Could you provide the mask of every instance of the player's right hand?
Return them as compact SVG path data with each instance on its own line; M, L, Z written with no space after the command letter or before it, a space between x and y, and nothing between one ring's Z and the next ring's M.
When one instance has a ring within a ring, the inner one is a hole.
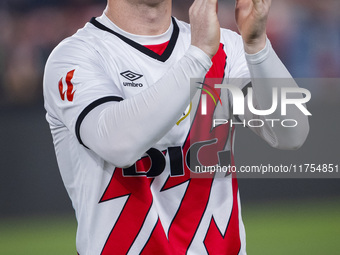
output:
M219 47L220 41L220 26L217 15L217 10L218 0L195 0L189 10L189 15L191 27L191 44L201 49L211 58L215 55Z

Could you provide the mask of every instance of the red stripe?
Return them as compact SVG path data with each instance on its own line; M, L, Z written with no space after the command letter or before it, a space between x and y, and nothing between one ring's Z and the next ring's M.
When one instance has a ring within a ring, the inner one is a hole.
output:
M187 165L185 163L185 176L178 178L169 179L164 188L165 190L189 180L189 183L185 195L175 218L173 221L168 234L169 242L178 254L184 254L188 249L203 216L210 197L211 187L213 180L212 178L203 178L198 174L191 173ZM201 164L208 166L216 165L218 161L217 151L218 152L223 150L227 141L229 127L225 124L211 130L212 124L212 117L216 106L212 100L208 100L207 104L208 114L203 116L197 112L187 140L184 145L183 150L185 156L191 145L199 141L207 141L218 137L218 142L214 144L204 147L200 151L198 156ZM212 60L214 64L206 76L206 78L211 78L205 82L212 87L216 84L220 84L224 75L224 70L226 62L226 55L221 44L219 50ZM220 89L216 90L220 93Z
M149 255L153 254L166 255L172 255L171 249L169 245L169 243L165 235L164 230L160 221L159 219L157 223L157 224L149 240L141 253L141 255Z
M205 239L204 243L209 254L214 254L237 255L239 252L241 247L241 243L239 229L239 218L238 195L238 183L236 178L233 174L232 179L233 205L227 229L226 228L226 233L221 233L218 228L214 219L211 220L210 226ZM232 154L232 165L235 165L234 158ZM233 131L234 134L234 128Z
M166 49L169 43L169 41L161 44L153 45L145 45L143 46L151 50L159 55L162 55Z
M232 211L226 232L222 234L219 230L214 219L212 218L209 229L206 236L204 243L209 254L237 255L239 253L241 245L239 234L238 206L237 200L237 196L238 188L237 179L233 178L232 180L233 190L233 201L234 199Z
M152 196L150 188L151 180L153 179L134 177L123 177L122 173L122 169L116 169L109 185L100 202L104 202L119 197L128 196L128 199L120 215L120 216L110 234L101 254L105 255L116 254L126 254L132 245L142 226L152 204Z

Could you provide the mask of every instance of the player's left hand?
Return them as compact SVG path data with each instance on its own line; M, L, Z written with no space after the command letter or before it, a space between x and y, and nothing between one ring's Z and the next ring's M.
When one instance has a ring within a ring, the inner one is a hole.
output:
M270 7L271 5L271 0L236 0L235 16L237 25L240 32L242 36L244 43L245 51L250 54L256 53L264 48L266 43L266 25Z

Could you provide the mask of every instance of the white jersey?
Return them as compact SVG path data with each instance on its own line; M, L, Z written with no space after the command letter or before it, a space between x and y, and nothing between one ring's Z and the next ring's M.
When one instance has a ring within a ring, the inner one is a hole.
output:
M183 56L190 45L190 25L173 18L169 31L159 37L133 36L119 30L104 15L98 19L93 19L75 34L61 43L52 53L46 66L44 81L44 94L48 120L52 134L61 175L75 210L78 223L76 248L80 255L107 254L245 254L245 234L241 214L237 180L230 175L223 178L193 178L186 160L190 146L197 141L209 141L215 137L220 137L214 148L216 158L202 159L212 165L216 163L217 154L229 163L233 164L232 144L234 131L226 125L219 126L210 133L211 123L204 125L200 115L191 122L189 117L174 127L161 139L134 165L126 169L118 168L106 161L83 145L79 129L86 115L96 107L111 101L121 101L140 93L158 80ZM228 30L222 30L220 49L213 59L213 65L206 77L217 78L219 82L223 78L249 77L241 36ZM208 110L214 108L208 105Z

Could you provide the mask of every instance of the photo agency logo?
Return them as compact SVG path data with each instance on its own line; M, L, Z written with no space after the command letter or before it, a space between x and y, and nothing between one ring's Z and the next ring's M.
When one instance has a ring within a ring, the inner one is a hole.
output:
M190 134L190 144L186 158L186 162L190 170L199 175L191 174L192 178L206 178L206 175L200 175L208 173L213 177L215 172L222 177L235 173L236 169L233 150L234 132L237 126L243 127L260 128L264 126L291 128L298 126L303 117L312 115L308 110L306 105L311 99L311 94L309 90L297 87L294 79L252 79L253 86L240 86L244 81L240 79L234 79L228 83L224 81L211 79L205 79L203 84L197 80L192 80L192 83L199 84L199 89L201 93L193 100L193 104L197 106L195 113L191 115L192 128ZM260 101L261 107L256 103ZM256 93L264 93L259 95Z
M297 107L301 113L307 116L311 116L311 114L306 107L306 105L311 99L311 95L310 91L304 88L290 86L284 87L286 86L273 87L271 91L271 106L266 109L258 109L254 102L256 102L253 88L250 85L247 89L245 94L237 85L227 84L216 84L212 87L202 83L203 85L202 91L206 92L206 94L201 93L201 115L207 115L208 110L207 101L207 94L214 101L215 107L219 101L221 105L226 102L222 102L219 94L217 94L216 89L220 89L221 93L229 93L229 99L232 99L232 116L238 116L237 121L229 116L229 119L217 118L213 118L212 123L213 128L222 125L228 124L232 127L236 125L247 127L252 127L256 128L263 127L266 123L272 127L276 125L280 125L287 128L296 127L298 124L298 120L293 118L287 118L288 114L289 108L293 107ZM248 119L244 118L246 112L246 108L254 116L258 116L258 118ZM280 119L269 117L277 111L280 111ZM265 86L268 81L262 80L264 84L257 84L257 86Z

